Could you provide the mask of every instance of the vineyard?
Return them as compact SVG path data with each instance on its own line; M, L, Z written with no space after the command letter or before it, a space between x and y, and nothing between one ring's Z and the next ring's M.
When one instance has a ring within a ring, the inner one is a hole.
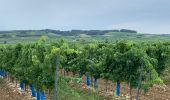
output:
M169 80L165 78L170 74L170 42L151 42L153 43L141 42L139 43L131 41L101 42L96 42L84 44L76 42L72 43L62 40L62 39L54 42L46 43L46 40L43 36L40 40L35 43L2 44L0 46L0 75L2 79L8 80L12 83L16 84L20 87L21 91L31 92L32 97L37 100L48 100L52 99L57 100L109 100L118 99L123 100L127 99L130 100L134 99L138 100L143 98L143 95L148 93L148 91L154 86L158 86L165 87Z

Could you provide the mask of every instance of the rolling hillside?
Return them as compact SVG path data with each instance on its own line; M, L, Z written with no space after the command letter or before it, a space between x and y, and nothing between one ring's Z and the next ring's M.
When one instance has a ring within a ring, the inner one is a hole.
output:
M42 36L47 36L49 41L54 40L61 38L63 38L69 41L78 41L89 42L97 40L102 41L108 41L125 40L143 41L159 41L157 40L164 41L169 41L170 39L170 35L168 34L149 34L137 33L136 31L124 29L120 30L79 30L63 31L46 29L44 30L23 30L5 31L0 31L0 43L10 43L27 42L33 42L37 40Z

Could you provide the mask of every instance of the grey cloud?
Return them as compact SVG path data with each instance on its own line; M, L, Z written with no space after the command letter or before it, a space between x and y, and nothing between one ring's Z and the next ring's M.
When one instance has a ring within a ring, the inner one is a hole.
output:
M169 10L170 12L170 0L0 0L0 30L26 29L41 29L45 28L56 29L62 29L66 30L75 29L110 29L115 28L109 26L119 25L123 23L129 23L129 28L130 27L138 30L142 32L155 32L154 28L162 27L166 25L166 27L170 27L170 21L169 19L170 15ZM156 29L158 33L167 33L170 31L165 28L161 28L160 30ZM135 23L135 25L130 24L131 23ZM147 27L149 22L149 28ZM139 27L135 27L136 24Z

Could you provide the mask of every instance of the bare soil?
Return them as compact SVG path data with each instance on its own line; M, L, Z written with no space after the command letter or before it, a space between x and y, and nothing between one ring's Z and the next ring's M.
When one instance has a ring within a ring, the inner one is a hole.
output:
M130 100L130 98L129 94L130 90L127 84L123 83L121 83L121 96L117 98L116 96L115 98L115 92L116 84L111 81L108 81L104 79L98 79L98 82L99 86L98 91L99 95L104 96L105 98L105 100ZM138 99L143 100L170 100L170 85L163 86L153 85L155 86L151 87L147 93L141 92L140 94L140 98ZM137 91L138 90L134 89L132 91L132 100L136 100L136 95ZM84 75L82 79L83 81L83 88L85 89L89 89L89 87L88 88L85 84L86 82L86 78ZM69 73L70 74L66 75L72 77L73 75ZM79 85L75 85L76 88L81 88L77 86ZM92 91L93 89L94 88L90 88Z
M30 90L28 93L23 91L22 92L17 88L19 88L17 84L17 86L13 83L8 82L6 79L0 79L0 100L35 100L35 98L31 97L31 95Z
M26 92L22 91L22 93L18 88L20 87L18 87L19 85L16 87L15 83L12 83L8 81L5 79L0 79L0 100L36 100L35 97L31 97L31 93L30 91ZM99 95L103 96L105 99L106 100L116 100L114 99L121 100L130 100L129 97L129 88L127 84L123 83L121 83L121 97L119 98L113 98L115 94L115 83L111 82L112 81L107 81L103 79L100 79L99 82L99 87L98 91ZM169 85L165 86L159 86L155 85L145 94L142 92L140 95L140 100L170 100L170 87ZM93 88L90 87L90 88L84 85L82 86L81 84L77 85L75 84L70 85L75 88L84 88L85 90L87 89L96 92ZM136 91L134 88L132 91L133 100L135 100L136 95ZM85 85L84 81L83 82Z

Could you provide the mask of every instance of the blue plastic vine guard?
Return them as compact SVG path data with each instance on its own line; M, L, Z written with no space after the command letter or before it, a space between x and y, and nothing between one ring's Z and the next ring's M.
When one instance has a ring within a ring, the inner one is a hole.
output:
M41 94L41 100L46 100L45 97L46 99L45 95L45 92L42 91Z
M36 97L36 92L34 86L31 84L30 83L30 88L32 93L32 97Z
M21 90L24 90L24 83L22 82L21 81L20 86Z
M35 100L41 100L41 95L39 91L37 91L37 99Z
M116 96L120 96L120 82L116 82Z
M94 78L94 88L97 89L98 87L98 83L96 78Z
M86 79L86 85L89 86L90 86L90 78L87 74Z

